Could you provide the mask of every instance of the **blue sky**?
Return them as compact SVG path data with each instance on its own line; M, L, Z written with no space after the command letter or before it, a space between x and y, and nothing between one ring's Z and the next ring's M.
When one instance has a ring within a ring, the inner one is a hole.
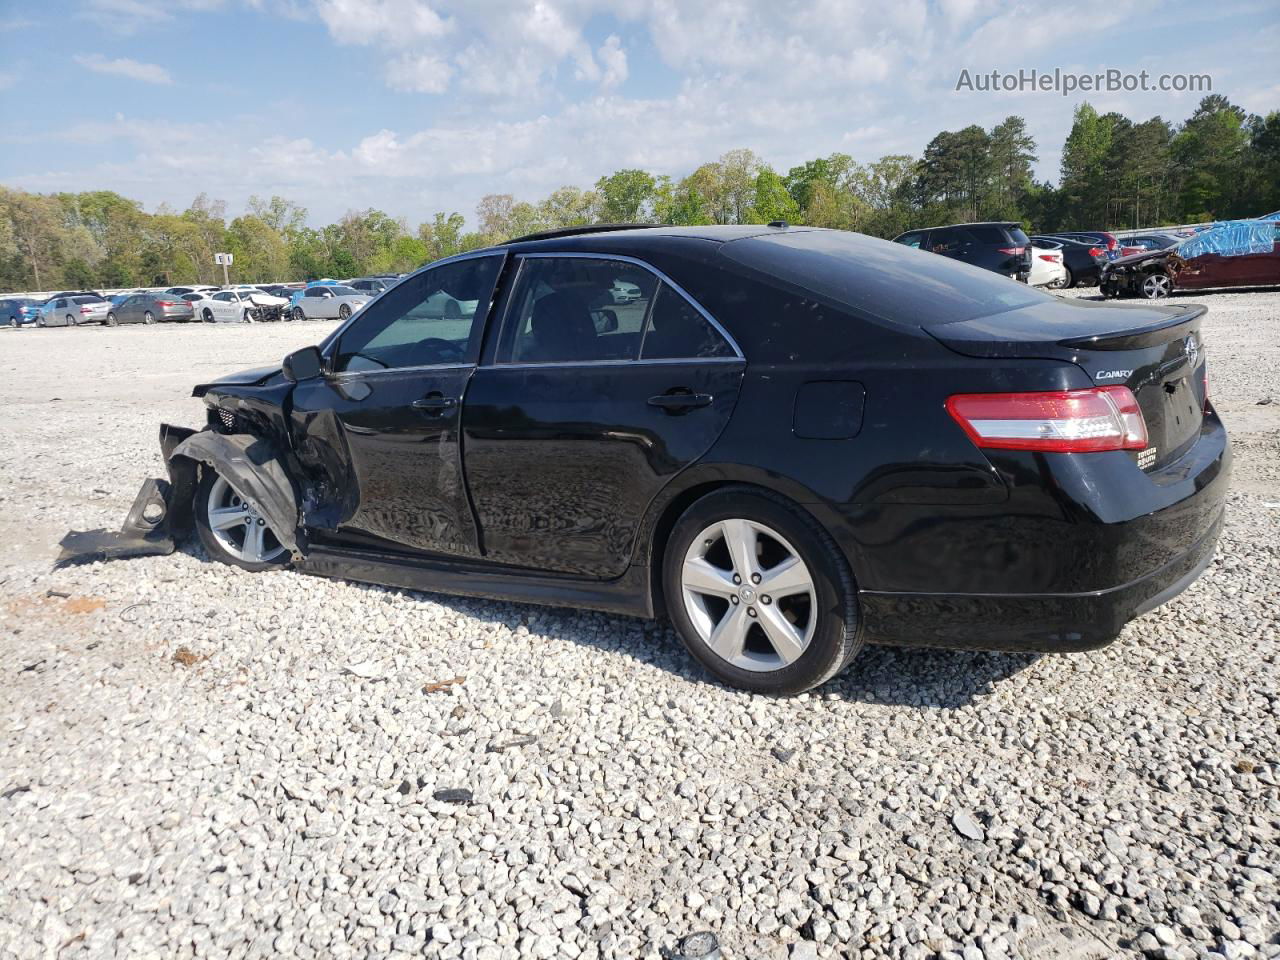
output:
M1082 99L1136 118L1184 119L1202 94L1146 92L1088 94L956 92L959 72L1026 69L1211 74L1215 91L1258 113L1280 108L1280 13L1272 0L1161 3L1088 0L829 0L774 2L739 0L428 0L0 0L0 183L38 191L112 189L145 203L183 208L201 191L241 212L249 195L280 194L307 207L315 224L373 205L415 223L442 209L472 215L480 195L503 192L534 201L563 183L587 187L602 175L632 165L677 177L732 148L749 147L779 170L838 149L865 163L888 153L919 153L936 132L976 123L989 127L1012 112L1025 117L1038 144L1038 175L1054 180L1073 107Z

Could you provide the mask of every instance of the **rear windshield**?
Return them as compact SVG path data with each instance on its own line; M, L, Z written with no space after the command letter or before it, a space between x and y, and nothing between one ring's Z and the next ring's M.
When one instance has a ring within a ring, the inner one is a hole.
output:
M841 231L811 230L745 238L723 244L721 253L736 263L807 290L839 306L897 324L924 327L967 320L1041 303L1054 298L1007 277L945 257L858 234Z
M93 295L84 295L80 296L72 297L73 302L80 303L80 304L105 302L103 297Z

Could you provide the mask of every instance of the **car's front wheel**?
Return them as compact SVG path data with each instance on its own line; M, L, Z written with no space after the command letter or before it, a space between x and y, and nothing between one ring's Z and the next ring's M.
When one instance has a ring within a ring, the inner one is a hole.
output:
M1172 287L1171 279L1166 273L1156 272L1145 277L1141 286L1141 293L1144 298L1153 300L1166 298L1170 295Z
M728 488L702 498L689 507L673 527L664 555L663 588L667 613L693 656L727 684L762 693L795 694L822 684L844 668L862 647L853 577L830 536L810 517L775 495L749 488Z
M282 568L288 564L288 552L254 507L239 495L223 477L210 468L205 468L194 498L194 514L198 535L206 550L213 559L254 572Z
M301 307L294 307L292 311L292 316L295 321L304 321L307 319L303 310Z
M339 308L339 318L344 321L350 318L352 312L351 307L347 304L341 304Z

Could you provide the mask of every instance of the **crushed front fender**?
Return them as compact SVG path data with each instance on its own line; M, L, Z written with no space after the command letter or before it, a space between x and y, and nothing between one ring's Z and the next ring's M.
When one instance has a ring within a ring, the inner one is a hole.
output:
M169 476L167 480L152 478L144 483L119 531L102 529L69 532L60 543L62 549L54 566L137 556L170 554L191 533L193 500L202 464L216 470L263 518L295 559L304 553L306 545L298 525L298 497L278 451L267 440L247 434L228 435L163 424L160 429L160 443Z

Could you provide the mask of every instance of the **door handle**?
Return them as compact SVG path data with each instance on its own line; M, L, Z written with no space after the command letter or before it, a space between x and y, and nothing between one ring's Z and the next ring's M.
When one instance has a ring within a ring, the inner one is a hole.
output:
M674 413L682 412L691 409L710 405L714 399L711 394L683 392L670 392L665 394L654 396L648 399L648 404L662 409L667 412Z
M455 398L445 397L438 393L433 393L412 402L411 406L416 409L422 410L428 413L441 413L455 406L457 402Z

